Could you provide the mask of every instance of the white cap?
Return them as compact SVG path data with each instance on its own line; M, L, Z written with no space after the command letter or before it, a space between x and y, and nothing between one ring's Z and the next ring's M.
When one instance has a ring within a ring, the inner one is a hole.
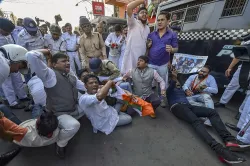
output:
M11 63L26 62L27 64L27 57L25 55L28 51L24 47L14 44L8 44L3 46L2 45L0 52L2 52L3 56L8 60L9 60L10 65ZM22 74L27 74L28 72L28 67L27 69L23 69L19 70Z
M10 73L10 68L7 60L4 58L2 53L0 51L0 87L5 80L6 80Z

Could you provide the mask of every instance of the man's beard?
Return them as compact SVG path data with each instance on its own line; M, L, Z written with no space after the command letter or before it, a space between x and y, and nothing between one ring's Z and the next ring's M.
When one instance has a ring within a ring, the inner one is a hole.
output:
M147 22L147 20L143 20L140 18L137 19L139 20L144 24L148 23Z
M198 78L200 79L204 79L206 77L204 75L200 75L199 73Z

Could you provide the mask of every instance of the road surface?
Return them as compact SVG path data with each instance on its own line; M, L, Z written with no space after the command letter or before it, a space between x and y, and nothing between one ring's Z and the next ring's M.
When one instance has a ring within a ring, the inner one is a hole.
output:
M24 148L23 151L8 164L8 166L89 166L219 166L224 165L218 159L215 154L198 136L188 124L177 119L168 109L158 108L157 111L157 119L152 119L149 117L135 117L131 125L123 127L116 128L114 132L107 136L101 133L94 134L90 123L85 117L80 120L81 124L81 128L75 137L70 142L67 148L66 158L62 160L55 155L54 145L40 148ZM238 123L234 118L241 100L236 96L227 108L217 109L224 122ZM28 119L32 116L30 114L21 110L14 110L17 116L24 120ZM0 141L0 154L9 149L13 148L16 145L14 145ZM249 161L238 165L246 166L250 165L250 152L240 153L243 156ZM216 133L212 128L208 128L208 130L219 142L220 140ZM232 131L232 135L236 135L236 133Z

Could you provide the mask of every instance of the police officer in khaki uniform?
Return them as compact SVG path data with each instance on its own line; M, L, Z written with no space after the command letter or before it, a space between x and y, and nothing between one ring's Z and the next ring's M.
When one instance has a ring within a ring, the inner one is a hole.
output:
M92 57L93 58L107 59L106 51L106 47L103 40L102 35L96 32L92 32L92 27L90 21L85 17L80 17L80 27L83 31L85 33L81 36L79 44L80 44L80 48L79 50L81 57L83 66L88 68L89 61Z
M44 38L45 40L45 47L49 49L50 49L52 55L57 54L55 53L61 52L66 53L66 41L62 38L61 33L61 29L58 25L54 24L52 24L50 28L50 33L52 34L45 34Z
M122 77L120 77L120 72L119 70L113 62L108 60L102 60L99 58L93 58L89 60L89 67L94 74L100 77L108 77L108 80L112 80L116 79L115 82L118 82L122 80ZM127 82L123 82L118 85L123 89L128 90L126 91L132 92L131 85ZM118 79L121 78L120 80Z
M106 60L102 60L99 58L91 58L89 62L89 66L92 72L94 72L95 75L100 76L109 77L110 80L112 80L120 76L120 72L116 66L112 61Z

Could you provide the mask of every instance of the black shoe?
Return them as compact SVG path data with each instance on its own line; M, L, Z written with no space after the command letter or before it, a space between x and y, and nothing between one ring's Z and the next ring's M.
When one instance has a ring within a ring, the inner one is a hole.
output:
M241 131L239 130L241 129L237 127L237 126L226 122L225 125L226 126L231 129L237 132Z
M245 151L250 149L250 145L248 144L246 144L238 140L233 140L235 141L226 142L225 144L228 149L232 151L238 152Z
M6 100L2 100L2 103L7 106L9 106L9 102Z
M241 114L242 113L238 112L235 117L236 120L239 120L241 115Z
M26 105L22 103L19 103L13 106L10 106L11 109L23 109L27 106Z
M29 104L31 105L26 106L24 109L25 112L31 112L33 108L33 105Z
M214 106L217 107L221 107L225 108L225 104L223 104L219 102L217 102L217 104L216 102Z
M18 149L15 149L11 151L4 154L0 155L0 166L3 166L10 162L16 155L20 152L21 148L16 148Z
M26 102L32 100L30 98L26 97L27 98L19 99L21 102Z
M219 157L219 159L223 162L230 164L238 164L243 162L246 161L244 158L238 156L229 150L225 148L220 144L217 144L216 147L213 148L216 153Z
M65 147L59 147L56 143L56 154L58 157L63 159L64 157L65 159Z

